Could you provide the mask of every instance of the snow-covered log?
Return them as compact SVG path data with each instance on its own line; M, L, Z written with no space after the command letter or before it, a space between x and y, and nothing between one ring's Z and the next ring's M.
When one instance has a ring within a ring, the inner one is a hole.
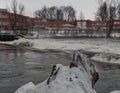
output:
M69 66L64 66L60 64L58 64L54 65L50 75L47 80L46 80L39 84L31 88L31 85L29 89L29 83L25 85L18 89L15 93L96 93L96 92L93 87L94 87L94 86L96 82L99 78L99 76L96 70L95 66L86 56L79 52L75 52L73 55L73 59ZM24 89L27 87L26 86L28 86L27 88L28 89Z

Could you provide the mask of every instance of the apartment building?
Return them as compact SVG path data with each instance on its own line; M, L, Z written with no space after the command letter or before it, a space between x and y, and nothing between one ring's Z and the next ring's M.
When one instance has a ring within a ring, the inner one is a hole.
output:
M5 31L14 29L15 30L25 30L29 28L32 29L33 23L33 18L30 18L32 17L22 15L11 13L8 12L7 9L0 9L0 30L4 31L3 30Z
M41 29L44 28L42 29L46 28L48 23L47 24L48 20L45 18L31 18L31 19L33 23L33 28L36 29Z
M8 14L7 9L0 9L0 30L6 30L7 29L8 21Z
M57 20L49 20L45 18L34 18L27 16L16 14L18 15L16 15L12 13L7 12L7 9L0 9L0 30L12 30L15 25L16 28L14 29L19 30L25 30L29 28L30 29L39 29L44 28L42 29L47 28L74 28L87 29L91 29L95 30L99 29L103 28L101 29L107 29L108 27L108 23L110 22L106 21L100 21L84 20L77 20L73 21ZM113 29L120 29L120 20L114 20L113 23ZM15 15L17 18L17 23L14 25L15 16L14 18ZM11 19L9 18L11 15Z

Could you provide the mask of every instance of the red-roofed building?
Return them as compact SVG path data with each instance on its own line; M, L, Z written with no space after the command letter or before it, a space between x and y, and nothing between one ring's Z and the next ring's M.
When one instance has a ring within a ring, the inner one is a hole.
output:
M84 20L79 20L71 21L53 20L49 20L45 18L32 18L28 16L20 15L19 14L15 15L15 14L7 12L7 10L5 9L0 9L0 30L13 30L13 26L14 26L16 30L20 30L33 29L39 29L43 28L41 29L50 28L72 28L87 29L91 29L96 30L101 28L103 29L107 29L108 27L108 22L106 21L100 21ZM120 29L120 20L114 20L113 29ZM17 23L14 24L14 21L17 20ZM16 15L16 19L15 18Z
M12 13L7 12L7 10L5 9L0 9L0 30L14 30L12 29L16 30L14 29L19 30L26 30L26 28L29 28L27 27L32 28L33 25L33 21L31 17L26 16Z
M6 30L7 28L8 23L8 19L7 10L5 9L0 9L0 30Z

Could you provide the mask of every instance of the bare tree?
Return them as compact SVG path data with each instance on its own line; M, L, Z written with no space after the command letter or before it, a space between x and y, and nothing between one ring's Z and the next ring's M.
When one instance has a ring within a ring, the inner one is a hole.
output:
M119 16L117 16L120 21L120 3L118 4L117 15Z
M53 20L57 19L57 9L59 9L55 6L53 6L49 8L48 11L48 18L49 20Z
M100 5L96 14L97 21L98 20L108 20L108 7L106 2L100 2L99 0L99 5Z
M17 10L18 5L16 0L13 0L12 4L11 5L11 10L12 14L11 12L9 16L10 18L12 29L12 30L16 32L17 27L17 23L18 19L17 21L17 16L18 8Z
M75 9L71 6L67 6L65 7L64 5L63 10L63 15L65 20L68 21L75 21L76 17L76 13Z
M46 18L50 20L56 20L60 19L68 21L75 21L76 17L76 13L75 9L71 6L62 6L59 8L55 6L49 7L48 9L45 5L41 10L36 10L34 13L35 17L42 17Z
M34 13L34 16L37 17L41 17L41 15L42 15L40 10L36 10Z
M19 14L19 18L18 19L20 24L19 25L19 29L24 30L26 29L27 30L25 26L26 23L27 25L26 20L23 16L25 15L23 15L24 13L25 8L23 4L19 4L19 12L18 10ZM21 25L21 23L22 23L22 24Z
M98 10L96 14L96 18L101 21L104 21L102 20L107 21L107 26L108 28L107 35L108 39L111 35L113 28L114 20L116 19L117 15L116 11L117 11L119 4L120 1L118 0L98 0L98 6L99 4Z
M47 18L48 17L47 12L48 14L48 10L46 6L44 6L41 11L42 16L43 18Z
M26 20L24 14L24 12L25 8L23 4L17 4L19 3L15 0L13 0L12 5L11 3L11 8L10 6L8 10L9 14L8 12L9 16L9 24L11 28L10 29L14 31L16 34L17 32L17 30L23 30L24 29L25 31L26 26L25 28Z
M42 18L48 18L48 9L45 5L41 10L36 10L34 13L35 17Z
M19 4L19 14L22 15L23 15L25 8L26 7L22 4Z

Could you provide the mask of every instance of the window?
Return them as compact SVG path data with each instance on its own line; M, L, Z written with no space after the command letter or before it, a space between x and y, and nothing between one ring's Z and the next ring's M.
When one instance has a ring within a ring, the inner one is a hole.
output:
M2 22L7 22L7 19L2 19Z
M3 11L2 14L3 15L5 15L6 17L7 14L8 13Z

